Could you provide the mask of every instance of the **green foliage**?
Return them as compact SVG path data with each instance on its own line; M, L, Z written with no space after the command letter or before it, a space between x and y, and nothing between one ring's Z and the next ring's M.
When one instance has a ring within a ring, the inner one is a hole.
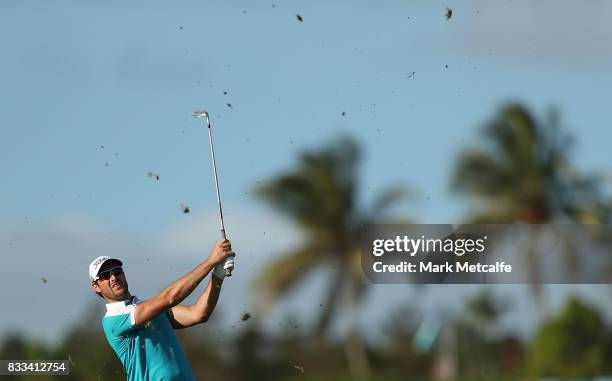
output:
M495 323L501 314L508 308L508 304L504 301L497 298L488 289L484 288L479 293L467 300L466 306L469 313L476 322L487 325L491 323Z
M612 369L609 364L610 346L610 339L608 331L602 320L599 311L575 299L570 301L562 312L555 318L543 324L537 333L530 349L528 359L528 370L531 375L539 377L557 377L565 379L573 379L599 376Z

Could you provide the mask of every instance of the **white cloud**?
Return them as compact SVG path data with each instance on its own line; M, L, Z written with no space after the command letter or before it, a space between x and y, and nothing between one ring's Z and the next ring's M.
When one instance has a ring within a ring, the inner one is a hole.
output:
M477 0L470 6L457 7L454 18L449 22L456 23L457 33L444 33L450 45L492 55L498 58L523 59L585 63L606 63L612 58L612 3L604 0L596 0L581 2L566 0L551 0L533 1L527 0L505 1L497 1Z
M226 223L226 232L228 237L233 243L236 250L243 248L250 251L266 251L272 252L298 244L302 238L298 230L287 221L280 218L255 212L249 212L229 210L225 210L224 215ZM184 219L176 225L169 228L161 237L161 248L166 251L179 251L187 253L208 253L213 243L221 238L219 217L216 212L211 211L204 215L192 215Z

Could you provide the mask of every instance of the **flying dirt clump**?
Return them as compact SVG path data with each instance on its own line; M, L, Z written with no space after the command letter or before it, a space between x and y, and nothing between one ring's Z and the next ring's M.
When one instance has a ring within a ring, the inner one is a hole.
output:
M241 316L241 320L244 321L246 321L250 319L251 318L251 314L249 312L245 311Z
M160 176L155 173L150 171L147 175L148 175L148 177L156 179L158 181L160 180Z

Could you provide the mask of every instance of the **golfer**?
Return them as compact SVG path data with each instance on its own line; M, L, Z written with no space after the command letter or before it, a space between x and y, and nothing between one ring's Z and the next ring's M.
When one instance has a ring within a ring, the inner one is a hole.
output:
M128 381L190 381L196 379L173 329L182 329L207 321L211 315L219 298L221 285L225 276L224 263L226 259L235 255L231 250L231 244L227 239L217 242L208 258L190 272L171 284L156 296L147 300L141 300L129 293L127 281L121 261L107 256L98 257L89 266L89 274L93 290L106 301L106 313L102 320L102 324L107 340L124 366ZM212 270L213 275L203 293L193 305L179 305L183 300L194 291L197 286Z

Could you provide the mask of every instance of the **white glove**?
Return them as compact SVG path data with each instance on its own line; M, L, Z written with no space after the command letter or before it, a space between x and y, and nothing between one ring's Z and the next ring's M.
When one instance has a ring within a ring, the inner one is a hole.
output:
M226 275L226 269L228 268L232 268L232 270L234 266L234 262L232 258L230 258L225 261L215 266L213 270L213 275L221 279L224 279Z

